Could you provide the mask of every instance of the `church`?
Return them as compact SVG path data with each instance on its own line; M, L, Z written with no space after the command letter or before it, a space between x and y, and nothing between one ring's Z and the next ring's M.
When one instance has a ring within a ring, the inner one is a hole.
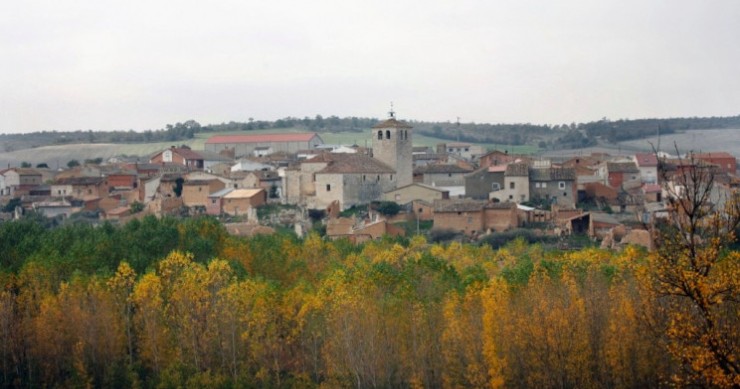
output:
M411 126L395 118L395 114L392 110L388 119L374 126L371 131L372 143L371 155L361 154L340 154L324 153L303 162L298 166L286 171L286 186L287 202L305 206L310 209L324 209L335 201L344 209L382 199L384 193L411 184L413 179L412 154L413 131Z

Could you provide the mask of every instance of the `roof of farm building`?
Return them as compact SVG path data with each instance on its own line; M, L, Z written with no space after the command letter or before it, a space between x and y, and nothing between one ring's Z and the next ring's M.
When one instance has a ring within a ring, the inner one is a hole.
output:
M316 133L279 133L277 134L262 134L240 135L219 135L210 137L206 142L206 144L241 143L255 143L278 142L307 142L318 136Z

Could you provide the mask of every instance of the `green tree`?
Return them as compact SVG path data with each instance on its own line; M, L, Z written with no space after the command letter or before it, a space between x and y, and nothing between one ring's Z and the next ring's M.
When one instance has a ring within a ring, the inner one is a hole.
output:
M67 166L69 168L73 168L79 166L80 166L80 162L78 160L74 159L68 161Z

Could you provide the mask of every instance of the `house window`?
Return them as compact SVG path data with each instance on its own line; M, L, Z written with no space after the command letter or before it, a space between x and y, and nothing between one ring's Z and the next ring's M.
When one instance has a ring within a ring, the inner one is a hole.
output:
M380 175L378 175L376 181L380 181Z
M394 197L396 202L400 201L401 199L401 195L399 194L395 194L395 196Z
M492 183L492 190L494 191L496 191L500 190L500 184L496 182Z
M465 148L464 151L468 152L469 150L469 148Z
M378 136L378 140L382 140L383 139L382 136L382 130L379 130L377 136Z
M542 182L541 185L542 188L546 188L547 187L547 183L546 182Z
M418 211L418 213L423 213L423 208L419 208Z
M559 189L565 189L566 185L565 182L561 181L557 184L559 185Z
M453 175L450 173L448 173L448 177L451 177Z
M386 139L391 139L391 133L388 129L386 132Z
M535 188L540 188L541 186L542 185L538 182L535 183Z
M515 184L514 182L510 182L510 189L515 189Z
M393 175L390 175L390 179L392 182L393 178Z
M326 190L327 192L331 190L331 185L329 184L326 185Z
M513 200L513 195L509 195L509 200Z
M366 179L366 175L363 175L362 178L363 181L367 180Z
M563 192L563 196L566 197L567 197L567 192Z
M526 201L526 195L521 195L520 197L520 201L522 202Z

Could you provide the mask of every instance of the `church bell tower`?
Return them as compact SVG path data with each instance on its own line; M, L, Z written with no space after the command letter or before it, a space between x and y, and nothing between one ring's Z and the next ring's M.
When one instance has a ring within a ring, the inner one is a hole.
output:
M412 138L412 126L396 119L392 106L389 114L389 118L373 127L372 136L373 141L372 145L373 157L374 158L384 163L396 171L397 181L397 187L402 187L411 184L413 181Z

